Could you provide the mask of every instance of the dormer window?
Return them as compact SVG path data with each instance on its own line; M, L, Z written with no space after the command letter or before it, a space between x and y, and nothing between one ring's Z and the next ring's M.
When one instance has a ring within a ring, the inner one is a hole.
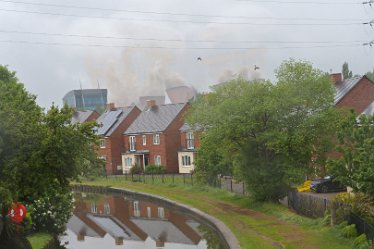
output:
M106 148L106 140L104 139L100 139L100 148Z
M160 143L160 134L154 134L153 137L153 144L155 145L159 145Z
M186 133L187 149L194 149L194 136L193 132L188 132Z
M142 135L142 145L145 146L147 142L146 141L146 135Z

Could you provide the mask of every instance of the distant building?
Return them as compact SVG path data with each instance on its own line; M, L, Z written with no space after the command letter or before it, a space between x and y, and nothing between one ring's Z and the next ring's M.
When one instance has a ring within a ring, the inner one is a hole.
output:
M101 110L99 109L105 110L107 103L107 89L83 89L79 90L73 90L69 92L63 97L63 101L64 105L67 104L68 106L76 108L78 111L89 110Z

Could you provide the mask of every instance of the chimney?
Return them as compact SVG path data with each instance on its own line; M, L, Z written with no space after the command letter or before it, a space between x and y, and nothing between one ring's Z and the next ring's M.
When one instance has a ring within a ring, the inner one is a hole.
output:
M84 241L85 239L85 234L83 233L79 233L77 236L77 240L80 241Z
M115 238L115 245L123 245L124 238L120 237L116 237L118 238Z
M107 106L107 110L110 111L117 109L115 108L115 104L113 103L108 103Z
M147 100L146 103L147 108L150 109L151 109L156 106L156 100Z
M161 239L157 239L156 242L156 246L157 248L161 248L165 247L165 241Z
M341 82L342 82L343 78L342 80L342 73L333 73L335 74L330 74L330 78L334 84Z

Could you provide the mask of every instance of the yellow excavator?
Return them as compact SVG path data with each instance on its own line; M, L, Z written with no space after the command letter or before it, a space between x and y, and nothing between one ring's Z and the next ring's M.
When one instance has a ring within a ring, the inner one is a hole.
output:
M309 180L305 181L302 185L297 186L297 191L300 192L307 192L311 190L311 180Z

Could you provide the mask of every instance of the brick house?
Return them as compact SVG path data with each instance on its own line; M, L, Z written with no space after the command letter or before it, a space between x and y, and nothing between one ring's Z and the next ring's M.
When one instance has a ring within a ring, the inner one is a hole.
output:
M144 170L147 165L163 165L168 173L178 173L178 149L181 143L179 129L183 124L183 115L188 107L187 103L156 105L155 101L149 100L145 108L128 129L124 132L123 141L125 150L122 154L122 166L124 173L128 173L133 165L140 165Z
M98 157L104 159L106 163L105 167L107 175L111 175L122 174L122 163L121 152L124 146L123 141L122 134L133 122L140 113L141 111L135 106L124 107L120 107L116 108L113 103L109 103L107 109L97 120L97 122L100 126L97 131L97 134L101 137L99 146L98 151Z
M78 111L74 112L73 117L72 115L71 122L72 124L83 123L97 120L97 119L100 115L98 112L89 110L85 110L87 111Z
M343 80L341 72L337 74L332 74L331 77L336 91L334 99L335 105L338 107L343 107L353 109L356 113L358 115L362 113L370 114L370 112L373 108L369 107L374 105L374 82L373 82L365 76L358 76Z
M194 169L194 162L196 158L197 154L197 149L200 145L200 132L197 132L192 129L188 124L184 124L180 129L181 143L178 152L179 173L191 173Z

